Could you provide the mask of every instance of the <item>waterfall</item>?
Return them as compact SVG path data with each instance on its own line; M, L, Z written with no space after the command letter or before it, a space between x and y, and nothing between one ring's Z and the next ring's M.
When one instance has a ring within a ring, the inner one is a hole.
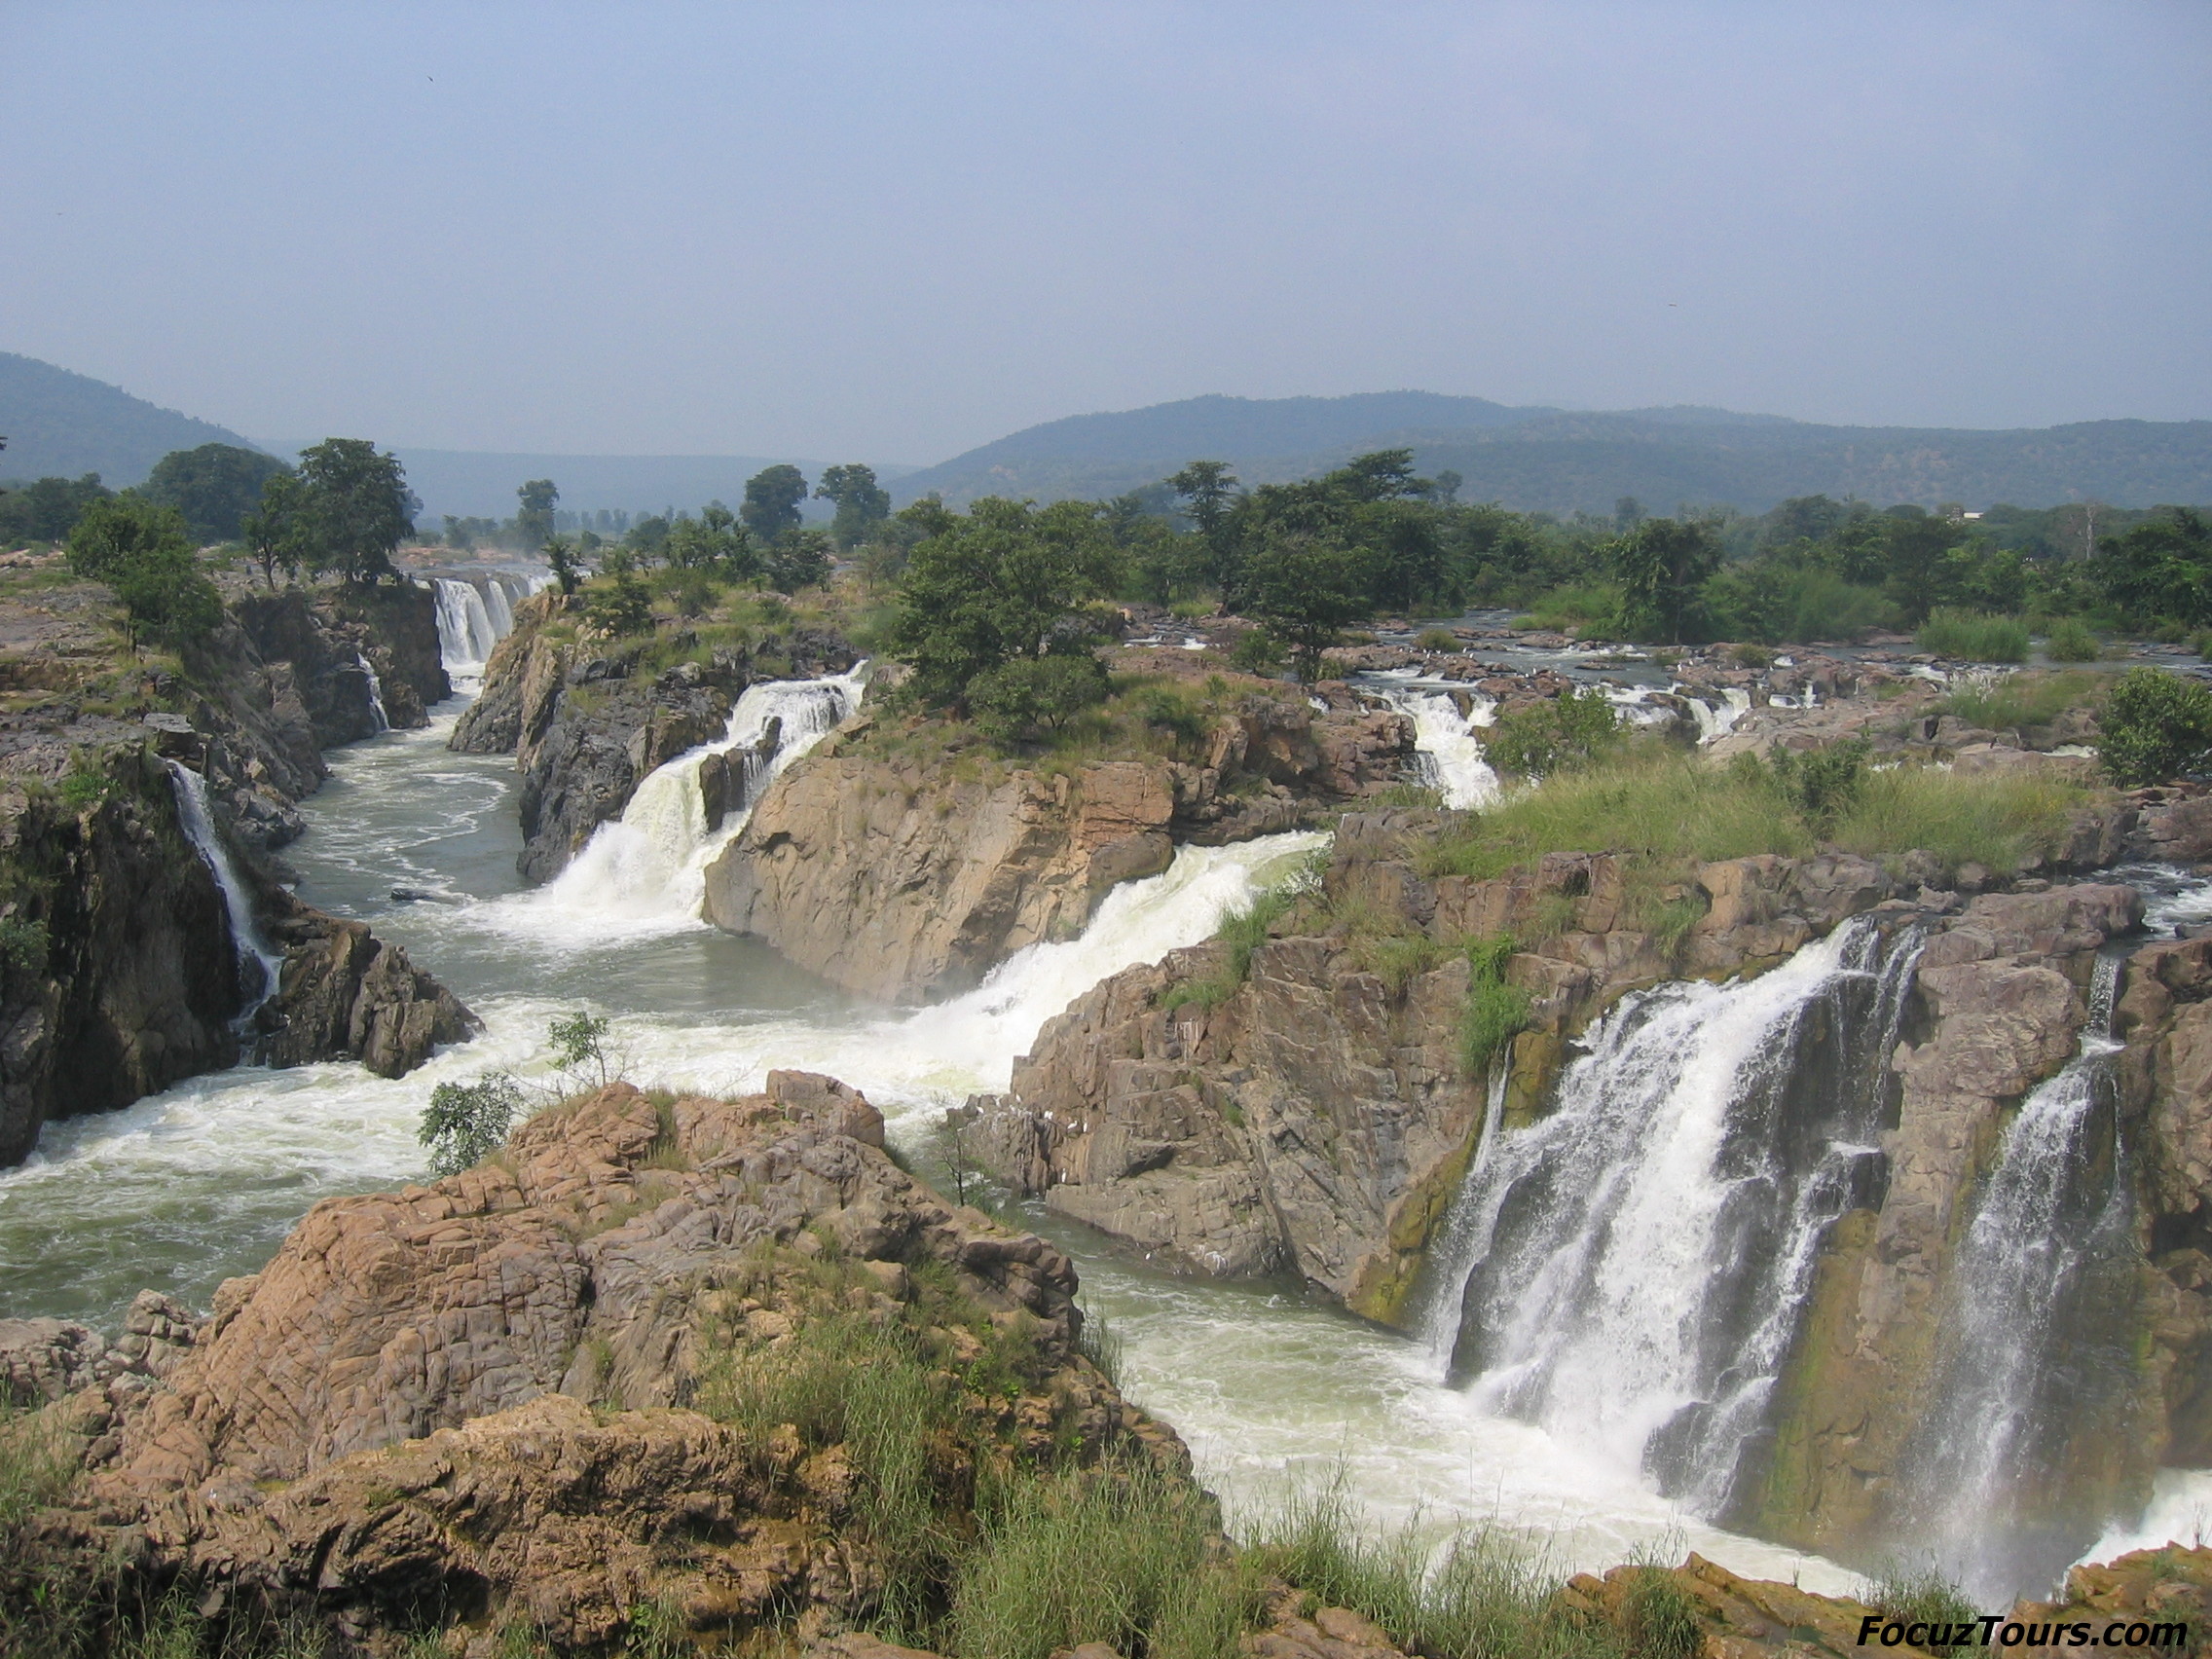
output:
M721 738L689 750L659 766L638 785L619 820L601 825L568 867L536 896L533 908L657 925L692 925L700 918L706 866L739 830L770 782L860 706L868 667L865 662L841 677L758 682L742 693ZM703 773L717 760L728 768L722 813L711 822Z
M254 918L250 899L215 825L203 776L172 759L166 762L170 774L180 824L213 877L224 900L237 959L241 1011L236 1023L240 1031L278 987L283 957L268 945Z
M1468 715L1462 716L1453 698L1444 692L1411 686L1380 685L1371 687L1387 705L1412 719L1416 729L1416 745L1422 781L1441 792L1446 806L1456 809L1478 808L1494 802L1501 793L1496 773L1485 759L1475 729L1490 724L1496 705L1490 699L1477 699Z
M379 734L388 732L391 728L381 687L381 680L376 670L364 653L356 650L356 662L365 676L371 710L375 722L375 732Z
M1585 1053L1565 1069L1551 1116L1502 1137L1470 1172L1458 1205L1464 1283L1432 1291L1460 1311L1452 1370L1486 1410L1522 1418L1656 1476L1663 1491L1704 1516L1726 1514L1746 1448L1757 1441L1826 1229L1846 1210L1868 1203L1884 1174L1878 1142L1888 1068L1918 941L1888 941L1868 919L1856 919L1760 977L1722 985L1679 981L1630 996L1584 1035Z
M1485 1114L1471 1164L1428 1249L1422 1286L1412 1327L1437 1356L1447 1355L1457 1337L1460 1298L1479 1252L1485 1246L1486 1172L1495 1156L1510 1072L1509 1055L1504 1051L1491 1057L1487 1081Z
M473 582L442 577L435 579L436 612L442 665L453 682L479 683L492 649L508 629L500 626L487 605L486 594L501 592L495 582L482 591ZM507 611L509 628L512 610Z
M1721 704L1716 706L1701 697L1683 692L1699 730L1699 743L1708 744L1728 733L1739 719L1751 706L1749 693L1739 688L1730 687L1720 690Z
M2111 1027L2120 961L2099 959L2079 1049L2072 1061L2027 1096L2009 1126L1956 1262L1935 1405L1900 1466L1913 1472L1913 1530L1930 1540L1941 1564L1988 1605L2017 1595L2045 1595L2114 1516L2091 1509L2096 1484L2074 1465L2079 1454L2097 1466L2102 1449L2125 1434L2137 1363L2128 1348L2137 1266L2133 1208L2117 1129Z

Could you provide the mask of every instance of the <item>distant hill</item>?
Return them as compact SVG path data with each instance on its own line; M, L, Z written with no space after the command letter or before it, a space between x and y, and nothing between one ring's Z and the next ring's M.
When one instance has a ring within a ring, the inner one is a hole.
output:
M141 400L115 387L26 356L0 351L0 431L9 441L0 458L0 478L74 477L96 471L111 489L141 483L165 454L212 442L257 448L236 432Z
M437 528L442 516L506 518L516 512L516 488L528 479L550 478L560 490L562 509L594 512L603 509L656 513L669 506L691 512L718 498L734 508L741 500L746 480L768 466L787 461L798 465L811 483L819 480L824 463L786 457L566 455L399 448L394 451L424 508L420 521L426 528ZM878 478L888 478L912 468L878 466ZM289 460L300 444L283 452Z
M1651 511L1670 511L1682 502L1762 511L1788 497L1821 493L1879 502L2049 505L2089 498L2123 506L2212 501L2212 422L2108 421L2016 430L1831 426L1693 406L1584 415L1416 392L1255 401L1210 396L1115 414L1079 417L1035 426L897 480L892 493L902 503L934 489L955 505L991 493L1047 499L1112 496L1148 484L1197 458L1228 460L1246 484L1293 480L1327 469L1355 454L1385 447L1412 447L1421 471L1457 470L1462 500L1495 500L1519 510L1611 512L1618 497L1634 495Z

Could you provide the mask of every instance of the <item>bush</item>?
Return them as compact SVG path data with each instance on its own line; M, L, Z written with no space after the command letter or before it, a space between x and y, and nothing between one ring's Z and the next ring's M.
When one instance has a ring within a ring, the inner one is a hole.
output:
M616 638L650 632L652 628L651 598L645 586L628 568L616 571L608 586L590 591L586 603L586 615L593 626Z
M2101 653L2100 642L2083 622L2074 617L2065 617L2051 624L2046 640L2046 652L2052 660L2063 662L2087 662L2096 660Z
M615 1073L614 1054L607 1041L610 1026L608 1018L581 1011L570 1015L556 1017L548 1023L548 1038L556 1062L564 1071L581 1072L588 1067L596 1074L598 1087L604 1088Z
M1460 1029L1462 1067L1469 1077L1483 1071L1527 1024L1530 1008L1526 994L1504 981L1505 965L1517 946L1510 937L1500 936L1470 942L1466 948L1471 970L1469 992Z
M472 1167L502 1146L523 1099L519 1086L509 1074L494 1072L470 1084L447 1083L436 1086L419 1127L419 1141L430 1149L430 1169L441 1178Z
M1457 653L1463 648L1456 635L1445 628L1430 628L1421 631L1415 642L1418 647L1425 651Z
M1771 753L1765 767L1786 800L1812 824L1824 827L1859 798L1865 776L1870 747L1864 739L1852 739L1803 754L1777 746ZM1737 758L1757 767L1757 757L1747 753Z
M1623 595L1618 588L1604 583L1559 588L1542 596L1517 623L1523 627L1558 631L1576 630L1595 637L1617 638L1625 635Z
M1230 659L1233 666L1244 672L1269 677L1279 676L1288 656L1284 645L1264 628L1255 628L1240 634L1232 649Z
M1110 683L1104 665L1088 652L1015 659L978 675L969 682L966 695L972 716L986 733L1003 742L1012 742L1043 724L1057 735L1075 716L1106 700Z
M1536 707L1514 711L1497 719L1485 749L1492 763L1530 778L1542 778L1588 762L1614 742L1619 730L1617 715L1601 690L1590 688L1565 692Z
M2122 786L2159 784L2203 767L2212 756L2212 691L2203 682L2146 666L2130 670L2116 682L2101 718L2102 737L2100 748L2106 770Z
M2025 625L2015 617L1966 611L1953 608L1937 608L1916 632L1915 643L1921 650L1951 658L1984 662L2023 662L2028 654L2029 638Z

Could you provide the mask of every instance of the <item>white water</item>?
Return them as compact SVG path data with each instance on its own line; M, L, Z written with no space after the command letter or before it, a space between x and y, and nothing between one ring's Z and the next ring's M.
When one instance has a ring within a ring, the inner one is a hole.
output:
M380 734L388 732L391 727L382 691L380 677L364 653L356 651L356 660L366 679L371 707L375 721L375 731Z
M2110 1036L2120 961L2099 960L2078 1051L2067 1065L2028 1095L2009 1126L1956 1263L1954 1307L1942 1329L1951 1346L1933 1415L1912 1462L1920 1477L1919 1521L1938 1561L1989 1605L2015 1594L2042 1595L2083 1543L2111 1518L2097 1515L2067 1548L2046 1476L2060 1473L2070 1436L2098 1419L2098 1366L2082 1362L2096 1320L2087 1308L2106 1301L2092 1280L2100 1259L2134 1261L2129 1182L2111 1176L2099 1193L2092 1173L2099 1165L2097 1108L2108 1101L2111 1058L2122 1047ZM2132 1285L2123 1268L2121 1301Z
M487 606L486 597L472 582L441 577L435 579L436 612L442 665L457 687L474 688L481 681L486 662L505 630L498 626Z
M1456 1360L1479 1406L1543 1426L1557 1437L1628 1469L1648 1465L1701 1514L1718 1513L1731 1492L1737 1451L1762 1419L1825 1228L1850 1204L1877 1134L1878 1091L1863 1085L1873 1067L1833 1061L1834 1081L1800 1099L1813 1045L1840 1037L1877 1056L1894 1031L1912 949L1883 950L1870 925L1858 921L1804 948L1788 964L1748 982L1669 984L1631 997L1585 1035L1586 1052L1564 1072L1553 1115L1512 1134L1471 1173L1449 1227L1467 1230L1465 1281L1443 1305L1462 1309ZM1812 1150L1794 1158L1782 1126L1812 1113ZM1825 999L1835 1016L1808 1027L1808 1014Z
M620 819L603 825L560 875L537 893L503 906L506 915L519 929L590 940L611 929L636 934L701 926L705 868L743 826L767 784L853 713L864 695L867 667L864 662L846 675L816 680L769 682L748 686L734 707L722 738L685 752L658 767L638 786ZM700 773L711 758L727 756L736 762L727 816L709 824Z
M1474 733L1494 719L1495 701L1478 698L1464 717L1452 697L1443 691L1379 683L1373 687L1387 705L1412 719L1425 781L1440 791L1447 808L1475 809L1494 803L1502 792L1497 774L1484 757L1482 744Z
M245 1000L238 1023L241 1028L277 988L282 959L267 942L253 915L250 899L212 819L203 776L172 759L167 762L181 826L212 875L224 901L240 968L240 986Z
M1699 729L1699 743L1708 744L1728 733L1751 705L1749 693L1739 688L1730 687L1720 690L1721 703L1717 706L1704 698L1687 691L1683 692Z

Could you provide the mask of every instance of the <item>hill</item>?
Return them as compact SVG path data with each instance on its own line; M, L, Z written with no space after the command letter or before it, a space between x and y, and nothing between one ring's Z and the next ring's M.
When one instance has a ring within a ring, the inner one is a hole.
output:
M1496 500L1519 510L1610 513L1618 497L1633 494L1656 511L1686 502L1762 511L1788 497L1822 493L1881 502L2049 505L2089 498L2123 506L2212 500L2212 422L2104 421L2017 430L1838 426L1693 407L1585 415L1413 391L1346 397L1254 400L1215 396L1044 424L899 479L892 492L903 502L934 489L956 504L989 493L1051 498L1110 496L1149 484L1197 457L1230 461L1247 485L1313 475L1366 449L1411 447L1422 471L1457 470L1462 500Z
M9 447L0 456L0 477L26 479L48 476L77 477L94 471L113 489L142 483L156 462L168 452L216 442L256 448L236 432L134 397L118 387L27 356L0 351L0 434L6 434Z
M690 512L717 498L734 507L742 498L746 480L769 465L791 460L812 482L819 479L824 463L788 457L567 455L398 448L395 452L424 507L419 523L435 528L443 515L505 518L515 513L517 487L526 480L550 477L561 490L561 507L571 511L625 510L633 513L659 512L669 506ZM890 478L912 468L878 466L879 477Z

